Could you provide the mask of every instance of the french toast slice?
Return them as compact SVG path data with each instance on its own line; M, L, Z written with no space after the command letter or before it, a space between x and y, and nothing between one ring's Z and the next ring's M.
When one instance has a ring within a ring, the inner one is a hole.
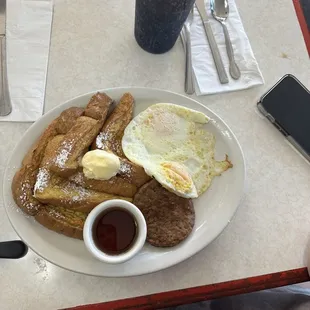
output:
M88 179L83 173L81 167L78 172L73 175L69 177L69 180L85 188L91 189L96 191L103 192L111 194L120 195L127 197L133 197L137 191L139 187L140 187L149 181L152 178L146 174L143 167L137 165L124 158L120 158L120 168L117 175L108 180L102 180Z
M66 177L71 175L77 171L79 164L78 159L97 134L99 127L98 121L91 118L84 116L80 116L76 121L74 125L71 129L62 139L57 149L55 149L55 157L50 167L51 170L61 176Z
M13 198L18 207L27 214L33 216L42 208L42 204L38 200L33 197L33 189L36 182L36 177L39 170L39 167L44 155L46 146L50 140L61 132L64 133L69 129L70 124L72 125L75 121L85 110L81 108L70 108L60 113L62 114L50 124L36 142L26 154L22 162L22 166L16 173L13 179L11 186Z
M97 92L96 94L92 96L85 110L85 111L84 115L91 118L95 119L99 121L103 124L105 121L108 114L110 108L114 101L107 95L104 93Z
M75 122L79 116L81 116L84 112L84 108L72 107L65 110L50 124L39 138L25 156L22 162L22 165L30 165L28 164L39 166L44 153L45 148L50 139L55 136L60 134L64 134L68 132Z
M91 189L100 192L104 192L110 194L117 195L121 195L127 197L133 197L137 191L137 186L128 181L121 177L115 176L108 180L104 180L90 179L86 177L82 171L78 171L78 172L71 176L69 180L80 186L84 188Z
M57 134L66 134L73 126L78 117L82 116L84 114L85 108L73 107L72 107L63 111L60 115L57 120L56 127Z
M41 203L48 204L59 207L64 207L68 209L85 213L89 213L93 208L102 202L113 199L123 199L131 202L132 198L120 196L99 192L81 187L70 181L50 172L45 168L40 168L34 194L35 198L41 202ZM37 185L39 181L41 185Z
M129 161L128 159L124 158L120 158L121 165L117 175L130 183L135 185L138 189L139 188L150 180L151 180L151 177L147 175L143 167L140 166Z
M111 151L120 157L125 157L122 149L121 142L125 129L131 120L133 116L134 98L130 93L125 93L121 98L118 104L112 112L103 126L95 141L94 141L92 145L92 149L96 149L109 150Z
M83 229L87 214L80 212L74 211L61 207L57 207L49 205L45 205L35 216L35 220L45 227L56 232L70 237L79 239L83 239Z
M85 188L91 189L96 191L125 196L126 197L133 197L139 188L146 183L152 178L146 174L143 167L137 165L124 158L120 158L120 168L117 175L108 180L102 180L88 179L83 173L81 167L78 172L73 175L69 177L69 180Z
M91 99L86 108L83 116L78 117L75 123L65 135L55 152L55 160L50 164L50 169L57 174L63 177L68 177L77 171L79 164L79 159L83 153L87 149L98 134L105 120L112 101L112 99L103 93L96 93Z
M37 173L39 169L31 165L23 165L15 174L11 186L13 198L18 207L25 213L29 215L33 216L39 212L43 205L37 199L33 197L33 189L36 182Z

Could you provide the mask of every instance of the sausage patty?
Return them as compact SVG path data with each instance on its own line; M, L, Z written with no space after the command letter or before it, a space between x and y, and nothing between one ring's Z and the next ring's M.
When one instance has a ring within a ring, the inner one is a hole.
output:
M145 218L147 226L147 241L154 246L161 247L171 247L177 245L189 235L193 228L195 220L195 213L192 201L178 196L162 187L155 179L153 179L141 187L136 194L133 202L142 212Z

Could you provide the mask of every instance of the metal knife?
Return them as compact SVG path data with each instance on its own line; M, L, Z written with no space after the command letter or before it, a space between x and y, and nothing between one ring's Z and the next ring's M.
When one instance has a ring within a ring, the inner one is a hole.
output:
M6 43L5 29L6 25L6 0L0 0L0 116L5 116L10 114L12 110L11 102L9 94L7 74Z
M214 37L210 23L206 10L204 0L196 0L195 4L201 17L210 47L215 64L221 84L225 84L229 82L223 63L217 44Z

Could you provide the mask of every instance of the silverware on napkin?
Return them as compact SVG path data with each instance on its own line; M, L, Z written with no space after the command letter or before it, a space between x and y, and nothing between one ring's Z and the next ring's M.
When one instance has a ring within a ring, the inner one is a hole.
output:
M188 94L192 94L194 93L193 72L192 62L191 43L191 36L190 29L193 19L193 8L190 12L188 17L184 24L184 26L182 30L184 31L184 39L183 37L184 42L183 43L186 55L186 63L185 82L185 92Z
M203 24L207 37L210 47L215 64L221 84L227 84L228 82L228 77L225 70L222 59L220 54L219 49L215 40L207 13L205 9L205 5L204 0L196 0L195 4L201 17Z
M6 51L6 38L5 34L6 22L6 0L0 0L0 116L5 116L10 114L12 110L9 93L8 84L7 74Z
M211 0L210 5L211 3L211 11L214 18L215 19L222 25L224 33L227 52L229 59L230 63L229 70L231 77L236 80L240 78L241 74L239 68L235 62L234 53L231 41L227 27L225 23L228 17L229 13L229 5L227 0Z

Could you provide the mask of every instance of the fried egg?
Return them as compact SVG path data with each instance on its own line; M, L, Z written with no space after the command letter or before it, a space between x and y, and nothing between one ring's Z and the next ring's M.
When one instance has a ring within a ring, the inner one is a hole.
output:
M226 170L232 166L227 157L224 161L216 161L214 158L215 146L215 138L213 134L205 130L204 125L210 120L207 116L200 112L170 103L159 103L151 106L134 118L125 129L124 135L122 141L122 146L124 153L129 160L143 167L148 175L152 176L164 187L170 191L182 197L189 198L196 198L209 188L213 178Z

